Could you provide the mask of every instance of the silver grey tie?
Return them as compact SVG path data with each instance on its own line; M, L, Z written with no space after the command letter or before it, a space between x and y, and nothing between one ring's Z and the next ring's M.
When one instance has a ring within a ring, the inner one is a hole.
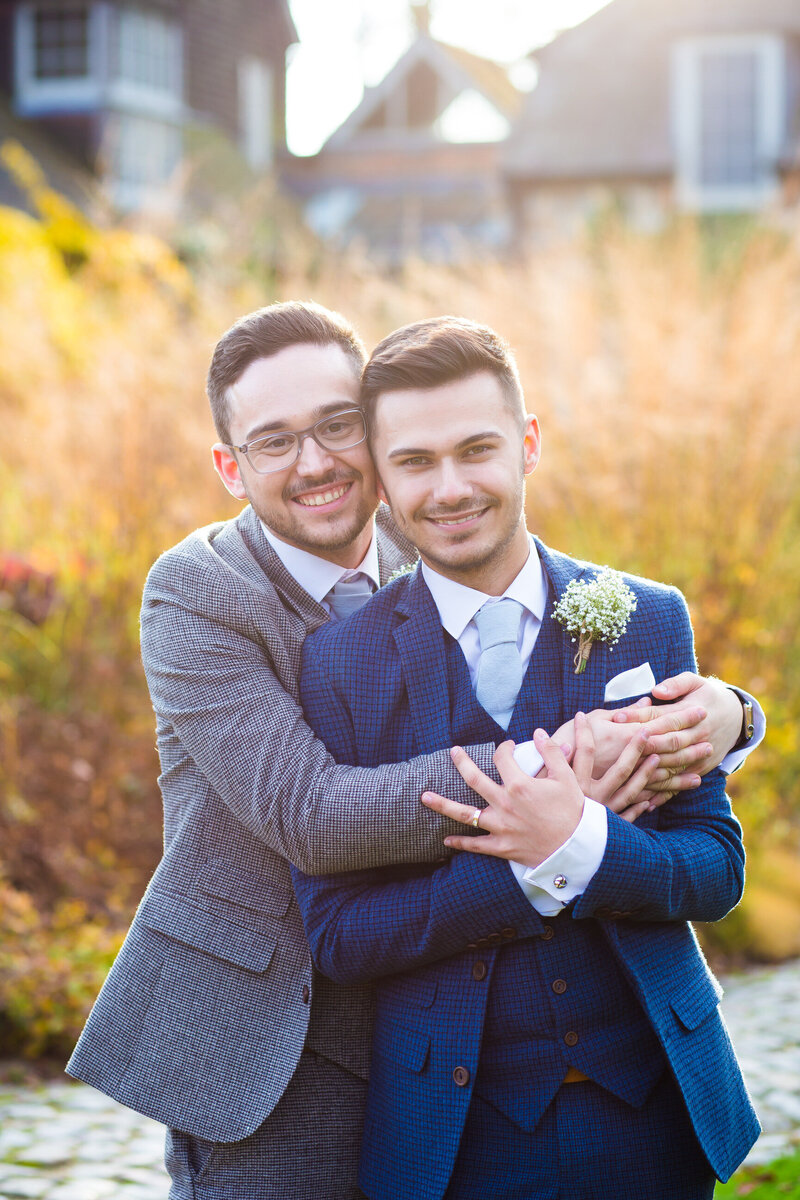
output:
M512 599L505 598L497 602L485 604L474 617L478 629L481 651L476 673L475 694L478 701L503 729L507 730L523 678L522 660L516 646L523 606Z
M356 572L342 577L327 594L325 598L330 608L332 620L343 620L364 605L373 594L373 586L371 581L363 572Z

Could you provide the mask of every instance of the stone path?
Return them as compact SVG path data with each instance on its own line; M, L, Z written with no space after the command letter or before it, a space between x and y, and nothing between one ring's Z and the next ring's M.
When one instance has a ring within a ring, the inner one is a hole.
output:
M160 1126L114 1103L93 1089L61 1081L33 1088L0 1085L0 1199L10 1200L167 1200L168 1180L162 1165L163 1131ZM761 1164L800 1144L800 960L780 967L728 978L722 1007L765 1131L747 1161Z

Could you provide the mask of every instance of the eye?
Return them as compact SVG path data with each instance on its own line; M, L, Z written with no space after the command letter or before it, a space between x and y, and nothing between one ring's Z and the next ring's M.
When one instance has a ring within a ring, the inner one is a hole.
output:
M419 455L400 460L399 466L403 467L407 467L411 468L420 467L427 465L429 461L426 457Z
M279 433L274 435L261 439L251 444L249 448L251 453L265 453L269 455L276 455L281 454L290 449L294 441L294 435L287 433Z
M491 452L494 448L493 446L484 444L480 444L469 447L465 452L465 456L479 456Z
M324 435L333 436L341 435L351 432L357 423L358 418L351 415L338 415L325 422L321 431Z

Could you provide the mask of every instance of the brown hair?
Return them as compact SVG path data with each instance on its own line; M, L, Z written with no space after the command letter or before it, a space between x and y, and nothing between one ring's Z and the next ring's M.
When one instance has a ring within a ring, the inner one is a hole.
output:
M490 328L463 318L444 316L420 321L400 328L384 339L373 351L362 375L361 401L368 418L368 426L372 427L377 398L383 393L400 390L433 388L487 370L499 381L507 406L521 425L524 418L524 399L515 359L506 342Z
M207 392L218 437L227 444L230 440L230 407L228 392L254 360L273 356L289 346L301 344L323 345L339 345L352 362L356 377L360 376L366 357L364 345L353 328L342 315L313 302L289 301L266 306L242 317L220 338L215 347L207 377Z

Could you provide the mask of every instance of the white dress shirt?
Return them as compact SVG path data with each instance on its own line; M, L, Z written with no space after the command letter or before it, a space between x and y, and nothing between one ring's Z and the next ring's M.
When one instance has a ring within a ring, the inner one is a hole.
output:
M308 593L330 613L330 608L325 598L339 580L358 571L366 575L374 584L376 591L380 586L377 535L374 522L371 542L364 559L356 568L348 569L303 549L293 546L277 537L262 521L261 526L268 541L289 573Z
M480 642L474 616L484 605L507 597L517 601L523 608L517 644L524 673L528 667L545 611L547 596L547 583L534 541L531 537L529 555L524 566L501 597L493 597L448 579L423 563L422 572L438 610L443 627L458 641L467 663L471 681L474 686L480 652ZM566 842L535 868L512 862L510 867L532 905L543 915L553 916L585 889L602 861L607 839L607 813L605 807L587 797L578 826ZM515 750L515 758L528 774L535 775L543 764L532 743L523 743Z

